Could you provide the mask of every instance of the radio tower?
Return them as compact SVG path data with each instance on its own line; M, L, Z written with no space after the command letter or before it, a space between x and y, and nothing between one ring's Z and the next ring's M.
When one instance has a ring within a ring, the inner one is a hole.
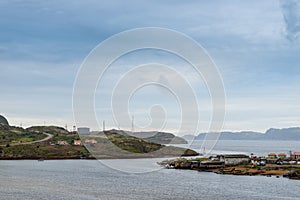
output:
M103 120L103 132L105 132L105 120Z

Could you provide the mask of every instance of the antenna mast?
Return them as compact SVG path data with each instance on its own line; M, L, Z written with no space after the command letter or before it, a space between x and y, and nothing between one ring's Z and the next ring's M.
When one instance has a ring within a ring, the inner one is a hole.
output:
M105 130L105 120L103 120L103 133Z
M132 115L132 134L134 131L134 115Z

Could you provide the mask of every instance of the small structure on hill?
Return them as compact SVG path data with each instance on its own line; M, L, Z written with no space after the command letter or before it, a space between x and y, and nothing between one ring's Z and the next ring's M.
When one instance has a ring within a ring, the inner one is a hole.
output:
M81 140L74 140L73 144L76 146L81 146L82 144Z
M58 145L64 146L69 145L67 141L61 140L62 141L58 141L57 144Z
M78 134L90 134L90 128L86 127L81 127L77 129Z
M98 142L94 139L86 139L84 142L84 143L97 144Z

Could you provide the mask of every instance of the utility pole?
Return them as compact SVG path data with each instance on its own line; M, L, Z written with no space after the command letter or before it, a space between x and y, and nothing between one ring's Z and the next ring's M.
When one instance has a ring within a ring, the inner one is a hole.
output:
M134 115L132 115L132 133L134 133Z
M103 132L105 132L105 120L103 120Z

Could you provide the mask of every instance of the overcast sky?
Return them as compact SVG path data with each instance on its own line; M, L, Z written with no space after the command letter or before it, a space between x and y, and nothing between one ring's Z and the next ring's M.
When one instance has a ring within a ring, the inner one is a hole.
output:
M71 127L73 125L72 104L73 84L80 66L84 59L95 46L112 35L132 28L149 27L160 27L174 29L190 36L204 47L219 69L223 79L226 92L226 114L224 130L246 130L263 131L272 127L283 127L300 126L300 5L297 0L291 1L264 0L254 1L191 1L187 3L183 1L90 1L37 1L1 0L0 5L0 113L8 118L11 124L25 126L47 124L52 124ZM148 87L141 93L137 93L131 106L136 116L136 123L145 127L149 122L149 105L144 101L150 97L157 96L152 103L166 104L165 109L177 110L176 102L170 103L169 95L162 98L158 90ZM106 120L108 127L119 127L130 130L131 124L115 124L110 113L102 110L108 110L105 94L115 84L98 87L96 106L99 121ZM200 104L200 122L199 132L207 129L210 117L209 100L203 87L199 87L198 98L204 100ZM115 80L113 76L121 76L126 65L141 64L141 56L137 54L122 61L116 62L107 76L107 80ZM142 58L164 62L165 57L163 53L144 52ZM177 117L172 113L167 115L169 121L165 129L172 131L176 129ZM183 70L184 64L174 58L171 63Z

